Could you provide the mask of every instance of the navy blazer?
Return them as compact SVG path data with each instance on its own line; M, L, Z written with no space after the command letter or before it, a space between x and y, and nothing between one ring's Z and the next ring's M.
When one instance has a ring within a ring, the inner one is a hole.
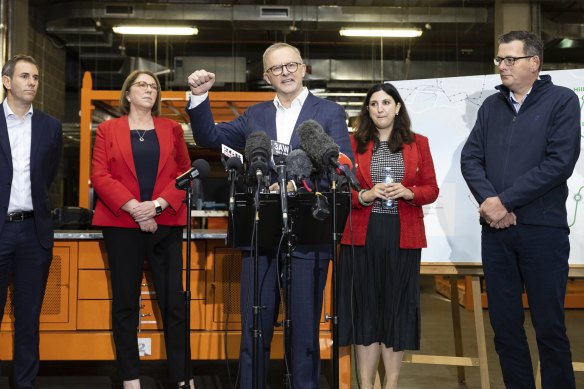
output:
M53 117L34 108L32 117L31 134L30 171L33 209L35 213L35 224L38 238L41 245L47 249L53 246L53 224L48 194L51 185L57 173L61 158L63 144L61 123ZM3 228L8 210L13 174L12 156L3 106L0 103L0 233Z
M219 148L224 144L232 148L241 149L245 147L247 137L254 131L265 131L271 140L277 140L276 117L276 108L272 100L251 106L240 116L230 122L215 125L211 111L208 97L204 102L192 109L186 109L189 115L194 138L199 146ZM345 112L343 108L334 102L317 97L309 92L294 127L296 130L300 124L307 120L312 119L319 123L327 133L339 147L341 151L353 160L353 155L349 138ZM296 149L299 145L298 136L295 129L291 137L290 143L291 149Z

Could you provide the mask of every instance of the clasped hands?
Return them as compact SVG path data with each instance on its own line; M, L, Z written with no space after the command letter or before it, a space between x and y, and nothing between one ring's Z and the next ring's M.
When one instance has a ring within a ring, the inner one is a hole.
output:
M133 199L124 204L122 209L130 214L134 220L140 227L141 231L153 233L157 232L158 225L155 220L156 212L154 203L151 201L138 202L137 200Z
M508 212L502 203L499 197L497 196L488 198L479 206L479 215L488 223L490 227L498 229L504 229L516 224L516 215L512 212Z
M402 198L407 201L411 201L414 197L414 193L409 188L405 187L400 183L376 183L372 188L368 190L363 192L362 196L362 200L368 203L373 202L376 198L380 198L385 200Z

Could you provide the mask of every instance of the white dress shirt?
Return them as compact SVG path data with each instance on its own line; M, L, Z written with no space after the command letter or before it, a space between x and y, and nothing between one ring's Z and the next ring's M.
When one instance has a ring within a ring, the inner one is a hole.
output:
M302 91L291 103L290 108L285 108L281 103L277 95L274 99L274 104L277 110L276 115L277 141L286 144L290 144L291 137L295 129L294 127L296 123L303 105L308 95L308 90L305 86Z
M13 173L8 212L21 211L29 211L33 210L31 191L30 166L31 138L31 126L33 111L32 105L22 120L10 109L6 99L4 99L3 106L7 126L11 152L12 156Z

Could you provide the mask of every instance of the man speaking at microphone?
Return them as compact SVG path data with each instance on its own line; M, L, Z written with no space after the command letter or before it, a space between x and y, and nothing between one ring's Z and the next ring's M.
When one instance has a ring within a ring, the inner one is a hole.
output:
M266 49L263 55L264 80L273 87L276 93L274 100L257 104L248 108L245 113L229 123L215 124L211 111L208 93L215 81L215 74L202 70L195 71L187 78L192 94L187 111L190 118L194 138L199 146L218 148L223 144L235 148L244 148L248 137L253 131L264 131L273 140L288 144L294 149L299 146L299 140L295 130L302 122L311 119L319 123L345 154L352 156L344 109L336 103L316 97L303 86L302 81L306 73L306 67L298 49L285 43L275 43ZM329 260L331 256L330 245L322 250L298 246L293 254L291 319L293 323L292 340L292 388L317 389L320 377L319 322L322 309L322 294L327 276ZM259 388L264 389L274 324L280 299L278 287L275 254L261 253L259 264L261 306L266 307L261 312L260 324L262 333L260 351ZM241 388L247 389L252 387L252 314L251 307L253 292L253 260L249 253L244 253L241 280L241 306L243 328L240 355Z

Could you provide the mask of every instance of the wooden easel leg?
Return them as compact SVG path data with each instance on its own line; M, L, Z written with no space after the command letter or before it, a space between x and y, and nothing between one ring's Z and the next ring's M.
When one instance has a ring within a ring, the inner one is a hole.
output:
M482 304L481 297L480 280L480 276L472 276L472 289L473 301L474 315L476 334L479 363L481 386L482 389L490 389L488 366L484 326Z
M454 335L455 350L455 354L458 358L463 356L463 347L461 329L461 324L459 303L458 284L458 280L456 275L451 275L450 278L451 311ZM458 382L462 383L465 382L465 371L463 366L457 366Z
M538 361L537 366L535 378L535 381L536 389L540 389L542 388L541 383L541 368L540 361Z
M340 389L351 389L351 350L350 346L345 346L343 347L339 347L339 385Z

